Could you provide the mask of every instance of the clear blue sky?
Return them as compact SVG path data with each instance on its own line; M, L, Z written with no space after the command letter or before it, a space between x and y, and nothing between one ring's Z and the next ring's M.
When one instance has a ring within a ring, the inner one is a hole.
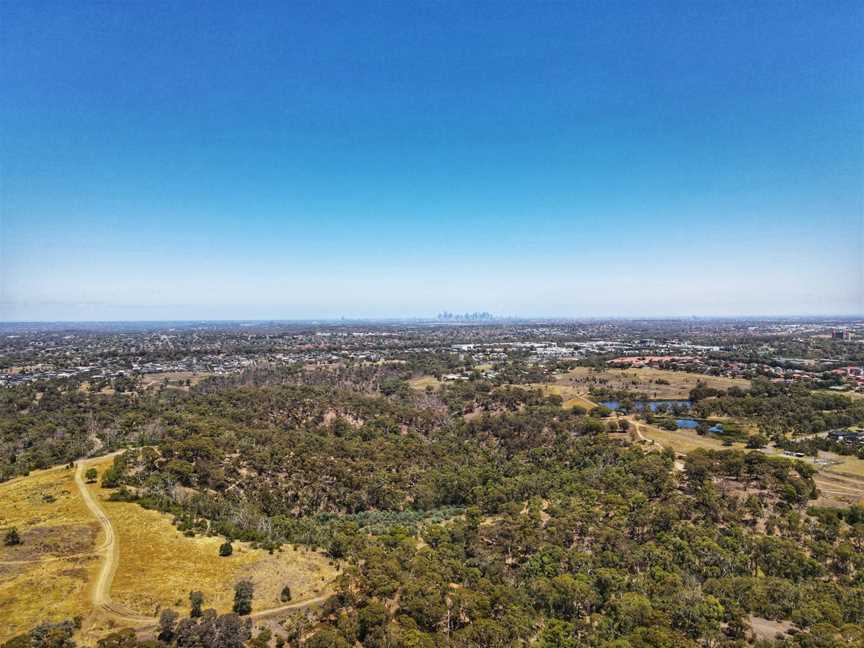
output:
M862 314L862 232L864 205L864 7L861 2L422 2L225 2L43 2L10 0L0 4L0 320L367 317L431 315L443 309L529 315Z

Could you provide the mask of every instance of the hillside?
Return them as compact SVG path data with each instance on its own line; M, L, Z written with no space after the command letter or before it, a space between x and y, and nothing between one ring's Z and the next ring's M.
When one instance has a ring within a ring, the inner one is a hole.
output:
M253 611L279 606L277 580L291 581L295 601L333 587L318 613L255 617L253 627L307 646L513 646L744 646L763 639L771 623L784 630L780 645L856 645L864 622L864 508L819 508L814 466L757 451L692 447L685 459L617 431L621 419L594 418L556 395L513 386L503 389L444 385L438 393L417 392L384 368L366 389L339 387L318 371L302 384L295 379L252 386L223 383L141 395L105 438L115 445L147 442L93 463L99 479L88 487L119 539L119 557L110 592L114 622L139 628L141 638L155 638L157 619L168 607L186 615L188 591L202 590L213 621L230 618L233 583L248 577L255 583ZM161 640L183 646L212 621L176 625L169 617ZM84 609L79 641L93 641L111 629ZM70 470L56 469L2 485L7 490L52 474L69 486ZM33 533L30 520L6 515L22 529L26 548ZM234 556L219 559L218 548L226 539L233 542ZM72 609L37 620L54 621L77 612ZM102 401L93 396L84 406L97 409ZM241 622L236 637L252 636ZM333 582L337 565L345 566L343 575ZM280 576L280 560L292 570Z

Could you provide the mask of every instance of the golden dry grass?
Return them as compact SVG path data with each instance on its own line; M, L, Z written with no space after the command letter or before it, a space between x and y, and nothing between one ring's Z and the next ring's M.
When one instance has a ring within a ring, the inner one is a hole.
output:
M850 456L834 455L832 452L830 456L838 462L830 466L825 472L835 472L840 474L849 475L856 477L864 478L864 460L858 458L854 456ZM864 497L864 487L862 487L862 497Z
M525 388L539 388L547 395L557 395L562 397L563 401L563 407L569 409L575 406L580 406L589 411L593 408L597 406L597 404L585 398L581 391L575 387L564 384L527 384Z
M834 396L839 395L844 396L852 400L859 400L864 399L864 393L860 392L852 391L840 391L825 389L821 390L814 390L814 393Z
M120 558L111 591L112 600L141 614L154 615L163 607L187 608L189 590L202 590L206 605L222 612L231 610L234 582L249 577L255 584L254 609L261 610L281 605L280 594L285 584L291 588L294 601L310 598L326 590L339 571L322 555L305 549L286 547L272 555L243 543L235 543L235 554L227 559L218 557L219 538L187 538L178 532L167 515L143 509L136 504L106 501L110 492L93 483L89 487L112 522L120 544ZM23 537L24 545L0 548L0 643L45 621L55 622L79 616L89 618L80 639L87 645L110 628L99 615L92 616L91 590L102 561L103 532L82 499L74 481L74 471L62 467L42 471L0 484L0 530L15 526ZM101 472L110 465L111 458L92 463Z
M142 375L141 380L141 387L144 389L152 389L165 385L169 388L185 390L189 389L185 382L188 380L191 386L196 385L214 374L206 372L165 372L167 373L149 374Z
M845 507L854 504L864 505L864 478L842 475L828 471L820 471L814 476L814 480L821 493L815 504L822 506Z
M673 449L676 453L686 454L700 448L716 450L734 448L740 449L745 446L740 443L736 443L731 446L724 446L722 442L714 437L698 435L692 430L678 430L672 431L663 429L640 422L639 428L643 436L657 442L664 447Z
M73 481L75 471L65 468L52 468L0 484L0 529L16 526L25 544L13 547L0 547L0 642L24 632L44 621L58 621L79 615L84 617L91 611L88 592L99 567L99 557L94 551L101 539L100 527L88 512Z
M91 488L114 526L119 542L119 562L111 590L112 600L141 614L156 615L160 609L167 607L184 608L188 606L188 591L199 590L205 595L205 607L214 607L221 612L230 611L233 598L233 584L242 578L251 578L256 588L254 609L264 609L280 605L279 595L283 586L290 585L294 600L315 596L334 578L338 572L323 555L311 551L286 547L272 555L243 543L234 543L234 554L226 559L218 557L218 547L224 541L217 537L186 537L172 525L170 516L145 509L133 503L106 501L111 492L94 483ZM110 459L95 466L100 472L110 465Z
M701 382L712 388L725 389L735 386L748 389L751 384L747 380L703 375L684 372L663 370L651 368L621 369L608 368L598 372L588 367L578 367L555 379L554 385L574 387L581 395L587 394L591 386L601 386L613 389L628 390L646 393L649 398L662 400L667 399L674 400L687 398L691 389ZM669 382L669 385L655 383L658 379Z
M424 391L427 387L431 387L436 390L440 388L441 382L433 376L420 376L422 377L415 378L408 381L410 386L414 389L420 391Z
M570 409L577 406L584 408L587 412L598 405L582 396L574 396L566 399L563 404L563 408Z

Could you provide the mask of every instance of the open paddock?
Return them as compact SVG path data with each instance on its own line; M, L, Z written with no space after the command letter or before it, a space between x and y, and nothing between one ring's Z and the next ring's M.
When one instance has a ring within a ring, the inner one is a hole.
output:
M174 389L187 390L191 387L214 375L214 374L206 372L168 372L162 373L143 374L141 377L141 389L157 389L162 386Z
M690 391L700 382L711 388L725 390L735 386L744 389L750 388L750 382L746 380L675 371L647 368L624 369L608 368L597 371L589 367L578 367L562 375L557 376L552 384L564 387L573 387L580 395L587 395L591 387L601 387L617 390L625 390L645 393L651 400L679 400L688 398Z
M14 546L0 546L0 642L26 631L43 621L57 622L77 616L86 616L92 611L88 592L99 566L98 548L102 538L100 527L89 513L74 482L74 470L62 466L32 473L0 484L0 535L13 526L17 529L24 543Z
M421 377L410 379L408 382L412 389L419 391L425 391L429 387L435 390L439 389L441 385L441 382L433 376L421 376Z

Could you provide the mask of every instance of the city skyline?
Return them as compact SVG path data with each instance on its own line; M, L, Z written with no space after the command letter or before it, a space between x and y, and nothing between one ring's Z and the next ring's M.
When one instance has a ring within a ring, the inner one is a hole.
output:
M0 174L0 317L3 321L366 318L431 316L443 309L538 317L855 315L864 312L862 237L864 233L864 49L859 45L864 12L856 3L730 3L707 7L671 3L473 4L259 4L240 13L228 2L203 5L4 4L0 24Z

